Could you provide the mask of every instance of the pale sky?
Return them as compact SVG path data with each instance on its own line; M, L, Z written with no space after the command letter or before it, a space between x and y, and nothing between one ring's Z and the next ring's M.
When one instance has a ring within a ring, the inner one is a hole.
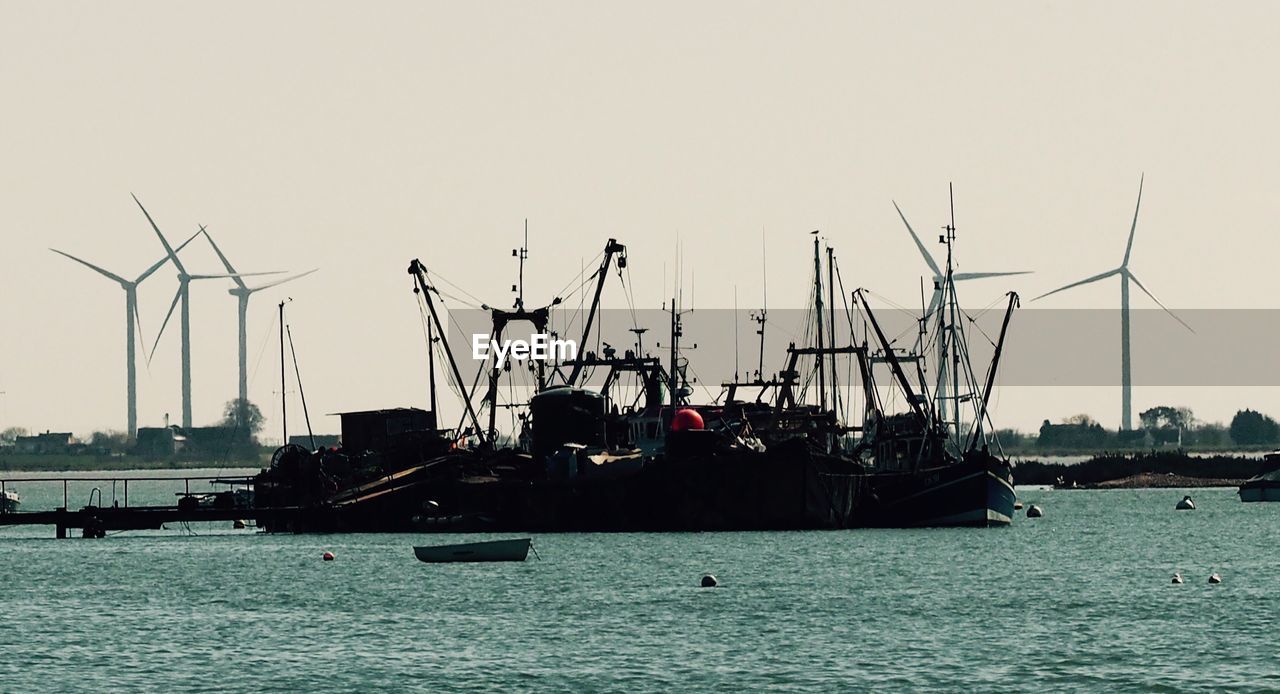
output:
M316 413L425 403L424 342L405 267L415 256L494 305L507 304L522 223L530 220L529 296L551 298L612 235L628 245L637 302L656 309L671 281L678 238L702 308L758 303L762 228L767 239L770 305L800 307L807 291L808 230L821 229L840 254L845 281L914 305L924 266L890 204L895 199L927 239L947 218L947 182L955 182L960 270L1035 270L1035 275L968 284L965 302L984 307L1010 288L1031 296L1120 264L1141 173L1147 180L1131 268L1163 302L1176 308L1273 308L1280 180L1275 28L1280 25L1280 4L1264 2L658 3L5 2L0 2L0 177L4 270L0 277L0 425L80 432L125 427L123 291L47 249L56 247L132 278L163 251L129 196L136 193L174 243L205 223L240 270L321 271L253 299L250 330L251 398L274 416L278 374L270 329L275 302L292 295L290 314L311 410L321 432L337 428ZM235 304L223 280L193 284L194 421L212 424L235 393ZM1112 427L1119 421L1119 388L1009 389L995 406L997 424L1027 428L1085 410ZM180 415L178 333L174 323L139 376L139 415L144 426ZM1211 421L1247 405L1280 415L1277 389L1137 389L1134 413L1155 404L1186 404ZM168 266L142 285L142 321L149 348L177 285ZM1120 292L1115 279L1047 299L1046 307L1116 307ZM192 272L221 270L206 247L183 254ZM1152 307L1135 289L1134 307ZM616 291L604 304L625 305Z

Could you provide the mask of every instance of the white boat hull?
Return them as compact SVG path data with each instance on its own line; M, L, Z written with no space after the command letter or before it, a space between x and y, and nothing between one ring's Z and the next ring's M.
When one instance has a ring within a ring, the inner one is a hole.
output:
M521 561L525 561L531 544L531 538L437 546L414 546L414 553L420 561L431 563Z

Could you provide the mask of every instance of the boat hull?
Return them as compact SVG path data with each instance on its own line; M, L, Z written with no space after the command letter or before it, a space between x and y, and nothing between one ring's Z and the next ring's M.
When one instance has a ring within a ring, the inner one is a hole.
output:
M493 562L510 562L525 561L531 544L530 538L438 546L414 546L415 555L421 562L432 563Z
M1269 485L1255 485L1245 484L1239 489L1238 493L1242 502L1280 502L1280 485L1273 484Z
M1008 466L1003 461L989 458L905 473L879 473L871 475L872 497L866 506L862 525L878 527L988 527L1010 525L1013 516L1016 499Z

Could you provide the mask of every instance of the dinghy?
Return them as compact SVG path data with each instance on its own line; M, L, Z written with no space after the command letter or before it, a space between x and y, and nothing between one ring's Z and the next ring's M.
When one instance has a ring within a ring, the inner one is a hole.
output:
M470 562L525 561L531 544L531 538L436 546L414 546L414 553L420 561L431 563Z

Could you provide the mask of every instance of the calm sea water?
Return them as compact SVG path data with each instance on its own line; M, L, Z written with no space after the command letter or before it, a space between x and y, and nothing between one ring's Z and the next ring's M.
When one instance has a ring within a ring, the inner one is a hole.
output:
M1181 490L1061 491L1022 489L1022 499L1046 509L1043 519L1018 518L1010 528L760 533L537 535L534 544L541 556L522 564L428 565L414 560L411 544L481 539L477 536L373 535L269 536L219 525L117 534L101 540L54 540L52 528L0 529L0 691L687 690L761 688L808 690L1280 690L1280 553L1280 504L1241 504L1232 490L1191 490L1199 510L1174 512ZM172 499L173 486L134 484L130 501ZM20 486L28 507L61 494ZM697 588L704 571L718 575L722 588ZM1186 585L1170 585L1174 570L1186 575ZM1211 572L1223 574L1221 586L1205 583ZM328 549L338 560L321 562Z

